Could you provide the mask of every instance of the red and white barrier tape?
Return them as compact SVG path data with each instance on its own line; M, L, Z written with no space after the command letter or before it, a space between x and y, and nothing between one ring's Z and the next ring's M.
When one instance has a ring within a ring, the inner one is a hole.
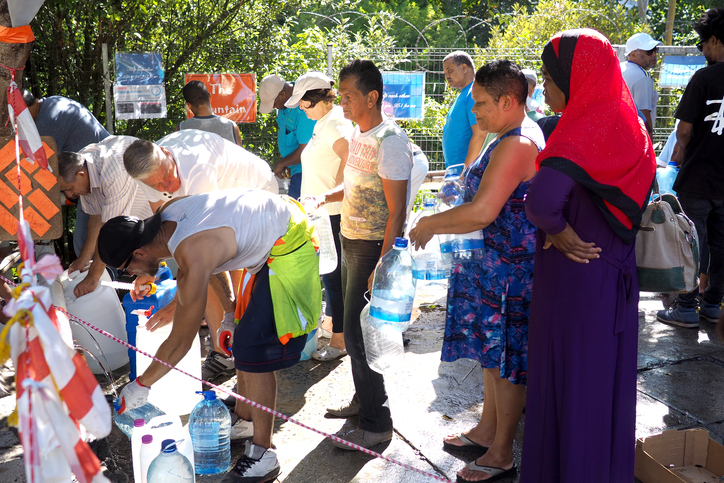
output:
M386 461L429 477L438 481L449 483L451 480L419 469L407 464L398 461L368 449L347 441L335 435L326 433L320 430L314 428L272 409L257 403L232 391L203 380L159 359L152 355L143 351L123 340L116 337L112 334L89 323L69 313L61 307L56 307L56 309L62 312L71 319L83 324L101 334L120 344L152 359L195 380L207 385L216 390L231 396L255 408L260 409L279 418L297 425L330 439L338 442L369 455ZM0 278L12 286L13 282L0 275Z

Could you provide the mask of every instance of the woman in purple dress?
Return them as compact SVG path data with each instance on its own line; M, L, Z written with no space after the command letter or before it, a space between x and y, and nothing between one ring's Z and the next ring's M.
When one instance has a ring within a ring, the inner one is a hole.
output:
M416 246L425 246L434 234L448 233L467 234L476 242L484 241L484 247L474 248L470 257L454 262L448 292L446 325L441 357L445 362L465 358L477 360L483 368L485 392L484 405L479 424L464 433L450 435L443 441L446 447L475 449L486 453L458 472L458 482L492 481L517 473L512 445L525 400L528 313L530 304L535 246L535 228L526 218L522 201L535 171L535 158L544 143L541 129L524 113L528 82L518 66L506 59L486 64L477 71L472 89L473 109L479 130L499 133L483 154L465 170L464 204L443 213L421 218L409 236Z
M545 99L552 110L563 114L535 163L539 170L529 189L525 205L529 220L538 226L532 301L529 326L528 385L521 482L579 483L632 482L634 465L638 315L638 288L634 247L635 235L655 175L655 159L649 138L623 80L616 54L607 40L595 30L583 29L559 33L545 46L542 57Z

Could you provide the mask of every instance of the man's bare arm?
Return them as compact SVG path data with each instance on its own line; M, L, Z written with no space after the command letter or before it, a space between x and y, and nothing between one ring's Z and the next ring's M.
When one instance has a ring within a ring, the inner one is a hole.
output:
M220 272L222 273L215 274L211 276L209 282L221 305L225 313L235 312L235 298L232 287L231 278L228 272Z

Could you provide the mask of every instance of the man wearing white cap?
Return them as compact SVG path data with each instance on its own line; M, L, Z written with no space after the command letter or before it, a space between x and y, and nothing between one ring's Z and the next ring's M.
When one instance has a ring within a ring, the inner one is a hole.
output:
M656 65L658 46L664 44L660 41L654 40L648 33L637 33L630 37L626 43L625 52L628 60L621 63L622 74L637 107L644 115L646 127L650 135L652 135L655 121L658 96L654 88L653 79L645 72Z
M277 75L269 75L264 78L259 85L259 113L269 114L273 109L277 109L276 119L278 127L278 146L281 157L274 162L273 169L275 175L283 178L283 173L288 170L291 177L287 194L293 198L298 199L300 195L302 172L300 161L302 152L311 138L316 122L309 119L299 107L291 108L285 107L285 103L292 96L294 85Z
M528 83L528 90L526 102L526 113L530 119L537 122L540 119L545 116L544 112L539 103L532 98L534 92L537 85L537 76L534 70L530 69L522 69L522 71L525 76Z

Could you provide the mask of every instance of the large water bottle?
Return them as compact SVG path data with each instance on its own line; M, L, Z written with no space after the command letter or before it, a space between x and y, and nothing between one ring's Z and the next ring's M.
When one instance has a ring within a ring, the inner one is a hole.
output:
M459 164L448 167L445 171L444 179L437 195L438 200L437 207L437 212L442 212L459 205L463 203L463 198L464 188L462 176L465 167L464 164Z
M416 283L412 273L414 263L407 249L408 239L397 237L392 248L380 260L375 268L370 304L370 323L374 326L390 325L400 332L404 331L410 324L413 301L415 296Z
M360 315L360 321L365 348L366 361L371 369L382 374L400 365L404 359L404 346L402 333L391 324L373 325L369 314L370 308L370 304L366 304Z
M673 185L678 175L679 169L678 165L674 162L670 161L665 168L658 168L656 176L660 194L672 194L676 197L676 193L673 189Z
M187 458L177 451L175 440L167 439L162 442L162 451L150 464L147 475L147 483L193 483L195 480L193 467Z
M223 473L229 468L231 455L230 446L231 416L225 404L217 398L214 391L199 391L205 399L198 403L191 413L189 419L189 430L193 444L195 467L195 473L205 475Z
M147 483L148 470L154 459L158 456L159 452L154 444L153 435L149 434L144 434L141 438L141 446L138 452L138 465L134 455L133 465L134 471L134 482Z
M332 272L336 269L338 261L336 248L333 236L329 215L325 209L321 208L314 210L305 208L309 219L314 226L320 243L319 252L319 272L321 276Z
M411 251L411 255L414 261L413 270L413 277L417 280L439 280L447 278L446 265L443 261L441 254L440 239L439 235L434 235L426 245L424 249L418 247ZM436 211L436 200L434 196L426 195L423 199L422 209L411 219L409 226L412 230L421 218L434 214Z
M164 415L165 413L153 404L148 403L135 409L127 409L122 414L118 414L117 411L120 407L114 406L114 421L118 428L130 439L136 426L136 421L140 420L140 427L141 427L148 423L153 417ZM114 404L120 404L120 401L116 400Z

